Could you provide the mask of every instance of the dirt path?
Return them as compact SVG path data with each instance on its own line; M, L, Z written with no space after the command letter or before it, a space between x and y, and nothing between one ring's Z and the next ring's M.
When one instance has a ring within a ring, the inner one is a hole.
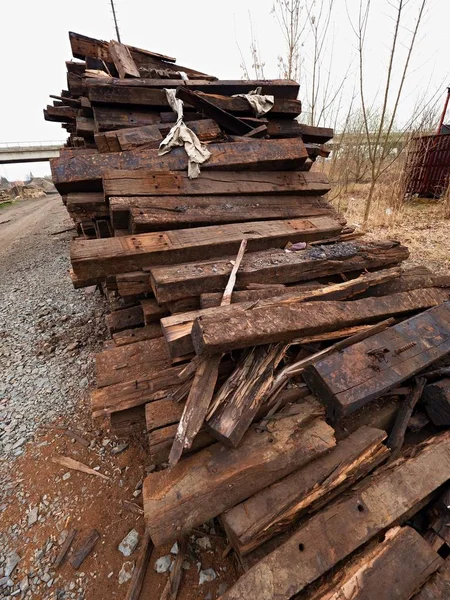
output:
M63 206L59 195L53 194L43 198L26 200L17 202L0 209L0 237L1 241L0 250L0 259L5 256L9 255L15 245L26 236L38 234L43 226L51 226L64 228L63 223L70 227L70 221L66 212Z
M52 196L43 199L20 202L0 210L0 230L0 585L0 598L18 597L33 600L123 600L129 583L122 573L137 561L140 545L129 558L120 553L117 546L131 529L137 529L141 541L144 530L141 489L143 477L155 467L148 463L145 435L125 442L114 438L103 423L93 423L90 414L90 390L94 385L94 357L103 345L105 305L100 295L74 289L69 278L69 245L73 232L51 235L70 226L71 222L59 197ZM201 528L202 533L191 537L179 600L216 600L236 577L236 566L231 556L221 559L226 543L224 533L211 523ZM80 569L76 570L67 561L57 570L52 565L68 532L73 528L78 532L73 547L77 549L94 528L99 532L100 540ZM169 573L155 573L155 560L164 556L163 563L168 569L174 558L170 547L154 549L141 597L159 597ZM53 461L61 455L77 460L107 476L108 480L67 469ZM216 579L199 585L200 571L211 568ZM7 567L18 562L13 570Z

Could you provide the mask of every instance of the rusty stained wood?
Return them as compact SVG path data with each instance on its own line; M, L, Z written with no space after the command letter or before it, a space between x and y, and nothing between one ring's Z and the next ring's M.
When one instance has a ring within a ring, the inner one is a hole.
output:
M130 229L132 233L136 233L193 226L204 226L216 224L248 221L250 215L257 221L306 217L326 215L332 217L339 218L334 208L322 198L287 195L269 196L209 196L172 196L150 197L110 197L110 209L113 223L119 223Z
M287 600L302 590L379 533L391 526L404 521L424 506L430 494L447 481L450 467L450 434L447 432L428 440L413 457L400 459L387 468L382 468L349 495L323 509L308 520L283 544L264 558L239 579L234 586L223 595L222 600L271 600L275 597L280 600Z
M282 247L289 241L293 242L332 238L341 232L342 226L336 219L325 216L300 219L239 223L197 228L192 228L141 234L137 236L127 236L92 240L76 239L71 244L71 259L74 272L78 278L90 280L95 277L101 279L109 275L157 265L178 263L182 260L192 260L208 258L231 252L237 252L242 239L247 239L249 250L258 250L270 247Z
M328 407L331 414L340 416L347 415L388 391L427 367L450 352L450 303L446 301L445 291L432 289L415 292L419 295L426 294L433 290L434 302L437 306L408 319L376 335L350 347L337 354L333 354L316 363L305 371L303 377L314 392L319 394ZM403 292L386 298L412 294L412 292ZM383 298L372 299L379 303ZM368 300L354 302L364 302Z
M190 353L195 349L192 336L194 324L197 320L204 317L222 319L242 316L243 312L249 316L251 310L294 305L311 301L342 300L350 298L361 290L366 288L380 280L397 277L399 271L394 269L364 274L358 278L341 283L310 290L296 289L290 292L288 287L281 295L259 300L232 304L229 308L219 307L211 307L172 315L161 320L161 327L169 348L170 356L175 357ZM304 339L306 337L314 337L318 335L331 334L335 331L361 326L357 323L330 330L326 329L312 334L306 334L291 337L292 340Z
M65 157L55 158L50 160L53 182L60 193L80 191L96 191L101 189L101 181L106 172L111 169L127 170L148 169L155 171L187 171L188 157L184 148L174 148L170 153L160 156L158 149L142 150L137 149L124 152L101 153L76 156L69 159ZM262 170L309 170L310 165L305 164L308 157L308 153L302 141L297 139L261 140L253 139L243 142L213 143L208 146L212 156L202 166L202 170L218 169L223 170L241 170L245 169Z
M393 316L405 315L439 305L447 300L448 295L441 290L432 288L425 290L415 290L380 298L367 298L348 302L342 301L328 301L302 302L294 304L273 304L262 308L256 307L246 310L238 309L239 305L231 305L235 312L226 314L216 309L204 309L215 312L198 316L194 322L191 334L193 345L197 354L217 352L225 352L255 345L287 341L319 333L336 330L357 325L368 324ZM354 370L355 361L349 360L347 372L356 374ZM370 350L370 340L362 343ZM332 358L324 359L323 364L327 364ZM371 370L373 378L376 371ZM348 348L343 354L350 353Z
M136 196L231 195L250 194L254 195L273 194L321 195L327 193L331 188L328 177L324 174L319 172L277 171L250 171L243 174L239 171L202 171L201 177L194 179L189 179L186 173L173 171L163 172L155 172L144 168L137 171L116 169L106 169L103 179L105 197L118 196Z
M372 242L338 242L331 245L316 246L288 253L283 249L272 249L247 253L237 276L237 285L239 289L263 281L269 284L291 283L312 280L334 274L390 266L400 263L408 257L409 253L406 247L391 241L376 241ZM198 295L208 292L220 292L224 287L232 268L233 257L229 255L224 257L161 267L153 266L149 268L152 288L159 303Z

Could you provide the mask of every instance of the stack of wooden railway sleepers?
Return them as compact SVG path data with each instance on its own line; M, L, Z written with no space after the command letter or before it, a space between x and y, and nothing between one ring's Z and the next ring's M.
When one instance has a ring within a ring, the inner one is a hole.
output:
M117 307L107 318L112 338L97 356L97 388L92 395L93 417L108 417L117 436L145 431L154 471L144 480L143 499L147 529L156 548L177 541L182 549L191 531L217 517L241 566L242 574L222 599L400 600L450 597L450 456L450 276L403 265L409 250L398 241L366 239L351 231L323 196L331 189L327 177L313 162L328 154L324 145L333 132L300 124L299 85L290 81L223 81L175 64L174 59L132 47L69 34L75 61L68 63L68 91L62 92L55 107L70 134L67 148L52 163L54 181L81 234L71 244L72 277L75 287L101 285ZM184 102L185 122L211 152L197 178L189 178L187 154L183 146L161 156L158 149L177 117L169 108L166 87ZM260 97L272 106L262 117L255 115L248 93L260 87ZM177 561L170 580L175 597L182 561Z

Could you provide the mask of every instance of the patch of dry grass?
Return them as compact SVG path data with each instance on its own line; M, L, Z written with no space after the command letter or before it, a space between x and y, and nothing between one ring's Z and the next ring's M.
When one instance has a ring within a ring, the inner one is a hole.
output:
M416 199L405 201L402 189L403 164L398 163L395 168L386 173L377 185L367 229L367 236L372 239L388 238L398 240L409 247L410 257L406 263L410 266L426 266L436 273L450 272L450 188L441 200L425 199ZM333 174L332 191L329 195L332 203L346 218L349 226L362 228L365 203L370 185L369 181L362 183L346 183L345 189L339 186L338 175Z

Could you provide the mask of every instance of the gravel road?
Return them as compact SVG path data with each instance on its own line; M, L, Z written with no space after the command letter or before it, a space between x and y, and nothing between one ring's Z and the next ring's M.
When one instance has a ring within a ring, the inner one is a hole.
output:
M97 293L89 293L84 290L74 290L69 275L69 243L74 231L51 235L72 225L58 194L39 199L28 200L16 203L0 210L0 363L1 367L0 390L0 459L20 456L24 450L24 444L31 439L37 426L51 421L61 415L73 412L79 400L86 393L93 376L93 356L104 334L104 303Z

